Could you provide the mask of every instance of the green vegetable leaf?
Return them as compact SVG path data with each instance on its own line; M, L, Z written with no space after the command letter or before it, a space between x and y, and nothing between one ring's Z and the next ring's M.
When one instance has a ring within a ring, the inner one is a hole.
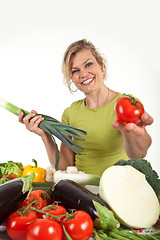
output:
M22 175L23 166L22 163L12 162L14 161L7 161L9 162L5 163L4 164L0 166L0 172L2 176L8 174L13 174L18 177L21 177Z
M96 209L98 217L98 220L94 220L98 222L96 224L96 222L94 223L98 226L95 227L105 230L111 230L120 226L119 222L118 221L114 216L113 212L106 207L101 205L101 204L93 200L93 203Z

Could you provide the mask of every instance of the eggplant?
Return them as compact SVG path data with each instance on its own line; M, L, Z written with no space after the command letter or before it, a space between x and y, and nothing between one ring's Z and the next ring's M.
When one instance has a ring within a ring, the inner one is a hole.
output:
M64 179L55 184L51 191L52 202L53 201L57 201L68 210L71 209L82 210L88 213L91 217L95 226L99 228L105 229L108 228L108 224L110 224L112 218L112 226L110 226L110 228L118 226L118 222L114 217L112 212L110 211L108 206L106 202L105 202L96 195L81 185L73 181L68 179ZM100 207L98 210L95 206L99 203ZM104 219L101 222L100 216ZM99 217L99 211L100 213L101 209L104 209L102 210ZM94 204L97 203L96 205Z
M25 199L32 189L32 182L35 176L35 175L33 172L32 174L24 177L18 178L15 179L2 184L1 186L0 184L0 225L4 222L11 213L16 210L19 206Z

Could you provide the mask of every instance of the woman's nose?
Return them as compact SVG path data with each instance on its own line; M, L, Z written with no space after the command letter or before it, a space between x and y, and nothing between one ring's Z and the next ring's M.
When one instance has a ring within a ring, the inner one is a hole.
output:
M86 77L88 73L87 69L84 68L80 70L80 78L82 78L82 79Z

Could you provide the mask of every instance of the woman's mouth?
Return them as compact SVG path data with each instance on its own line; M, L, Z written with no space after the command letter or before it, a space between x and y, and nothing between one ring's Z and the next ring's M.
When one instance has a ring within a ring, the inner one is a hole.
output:
M90 78L82 82L82 85L87 85L91 83L89 82L92 82L94 78Z

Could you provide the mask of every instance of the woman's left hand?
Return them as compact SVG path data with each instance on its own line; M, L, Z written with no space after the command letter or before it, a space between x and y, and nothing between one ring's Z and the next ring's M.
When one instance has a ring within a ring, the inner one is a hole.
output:
M147 125L151 125L153 122L153 118L146 112L142 114L140 123L139 124L129 123L122 125L124 124L120 124L117 120L113 122L112 121L112 126L117 130L122 131L120 132L124 135L129 134L134 134L138 136L143 136L144 134L144 129Z
M137 124L132 123L128 123L123 125L121 124L117 121L112 122L112 125L113 127L121 132L123 136L123 142L125 151L127 155L130 159L135 158L143 158L146 156L147 152L148 149L151 144L152 140L150 136L147 132L145 127L148 125L150 125L153 123L153 119L147 112L143 113L141 117L141 121Z

